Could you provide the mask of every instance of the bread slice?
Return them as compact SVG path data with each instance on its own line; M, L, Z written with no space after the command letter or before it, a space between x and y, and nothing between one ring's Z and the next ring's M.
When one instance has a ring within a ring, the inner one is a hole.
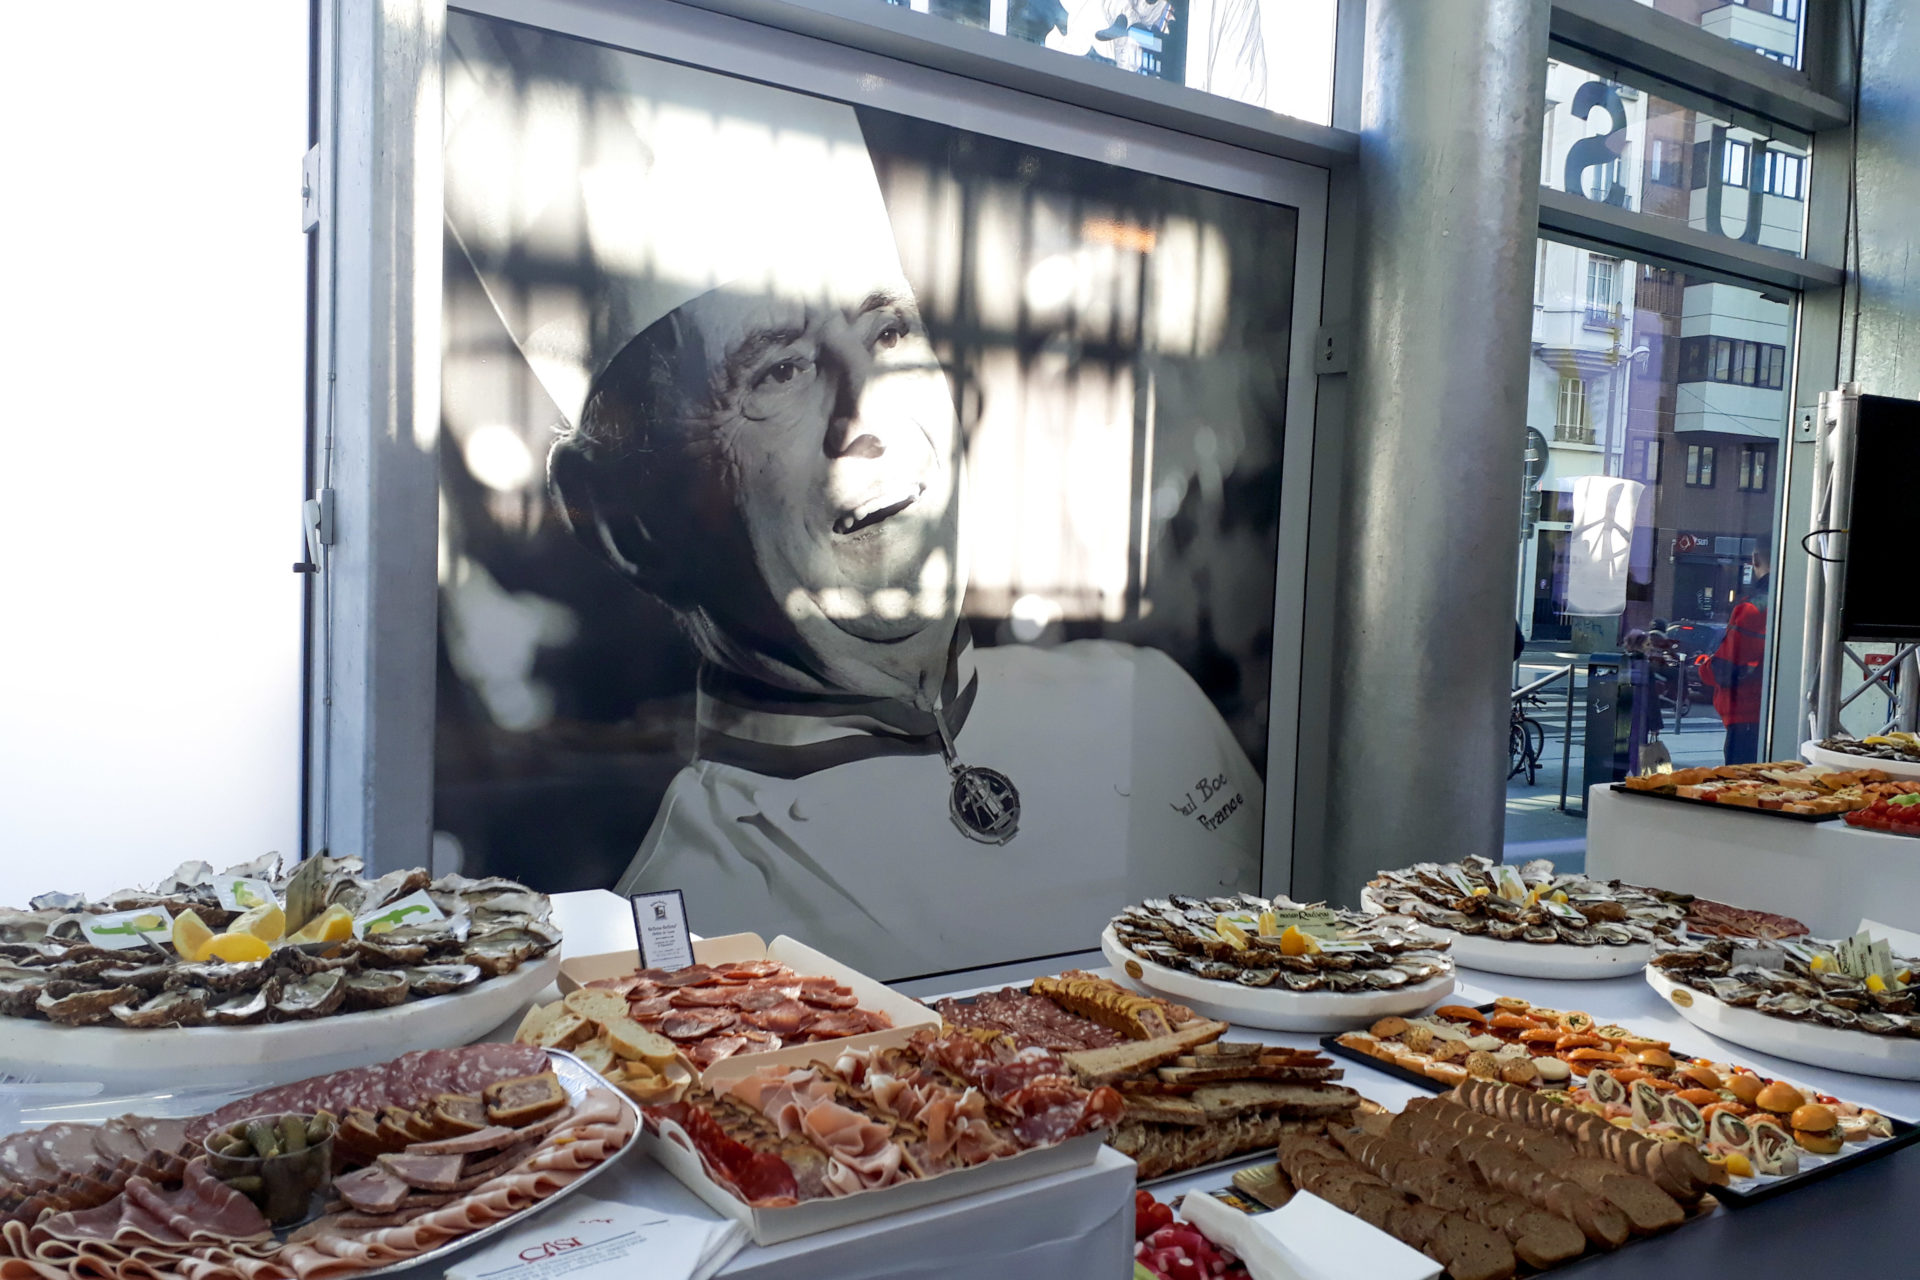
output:
M644 1062L656 1066L665 1066L675 1061L678 1050L672 1041L624 1015L604 1023L604 1035L615 1055L623 1060Z
M529 1007L515 1033L514 1042L524 1044L538 1044L538 1038L552 1022L568 1011L562 1002L555 1002L543 1006L536 1004Z
M566 1009L592 1022L603 1024L628 1017L628 1002L623 994L609 989L581 988L568 994L563 1002Z
M1226 1065L1215 1067L1160 1067L1156 1073L1161 1080L1171 1084L1200 1084L1230 1081L1266 1081L1296 1083L1310 1083L1341 1079L1344 1073L1341 1069L1328 1066L1265 1065L1258 1060L1238 1060L1228 1059Z
M1163 1124L1202 1126L1208 1124L1209 1116L1201 1106L1189 1098L1166 1096L1126 1094L1123 1098L1122 1119Z
M615 1053L605 1033L575 1047L572 1051L580 1061L596 1072L606 1074L613 1068L615 1061Z
M1140 1040L1108 1048L1080 1051L1063 1055L1063 1059L1081 1081L1090 1087L1111 1083L1123 1077L1147 1071L1170 1061L1223 1034L1228 1028L1227 1023L1199 1021L1188 1024L1171 1034L1152 1039Z
M1305 1085L1261 1082L1247 1082L1219 1085L1203 1085L1190 1098L1210 1120L1234 1116L1246 1111L1263 1110L1297 1118L1331 1116L1357 1107L1360 1096L1353 1090L1340 1085L1320 1084Z
M571 1011L562 1008L560 1013L541 1028L531 1039L523 1042L544 1048L569 1049L585 1042L595 1034L594 1025L586 1019Z

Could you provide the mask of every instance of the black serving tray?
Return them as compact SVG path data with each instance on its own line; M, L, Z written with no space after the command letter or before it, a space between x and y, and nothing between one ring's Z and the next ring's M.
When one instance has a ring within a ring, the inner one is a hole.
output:
M1920 1140L1920 1125L1888 1115L1893 1131L1892 1136L1864 1145L1848 1144L1839 1156L1822 1158L1822 1163L1787 1177L1755 1179L1751 1188L1717 1187L1710 1194L1719 1202L1735 1209L1776 1197L1804 1185L1828 1178L1849 1168L1876 1160ZM1445 1092L1450 1087L1399 1064L1387 1062L1340 1044L1333 1033L1318 1041L1324 1052L1367 1066L1382 1073L1438 1093ZM1678 1061L1700 1060L1700 1056L1675 1049L1669 1050ZM1491 1013L1495 1007L1491 1002L1477 1007L1482 1013Z
M1608 788L1617 793L1658 801L1707 808L1722 812L1746 813L1768 818L1806 823L1819 823L1839 820L1844 817L1844 812L1820 814L1804 814L1739 805L1730 805L1711 800L1630 789L1623 784L1615 783Z

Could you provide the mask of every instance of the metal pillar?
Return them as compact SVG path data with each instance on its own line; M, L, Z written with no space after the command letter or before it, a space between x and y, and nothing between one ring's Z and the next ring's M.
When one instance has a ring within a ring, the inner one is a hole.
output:
M1361 143L1362 242L1352 420L1345 443L1332 643L1334 651L1324 849L1296 852L1296 893L1354 903L1361 883L1380 867L1499 852L1502 842L1515 567L1511 500L1523 452L1549 8L1532 0L1374 0L1369 6Z
M433 749L442 226L440 50L445 0L331 1L319 6L319 214L313 343L316 487L334 491L334 541L320 548L319 598L313 620L315 663L308 758L309 847L365 857L372 872L427 864L432 820L431 768Z

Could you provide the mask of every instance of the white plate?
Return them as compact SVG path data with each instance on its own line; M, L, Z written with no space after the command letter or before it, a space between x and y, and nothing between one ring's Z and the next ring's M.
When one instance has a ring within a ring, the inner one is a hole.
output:
M1920 1079L1920 1040L1902 1036L1884 1036L1791 1020L1725 1004L1710 994L1681 986L1659 969L1647 967L1646 981L1689 1023L1718 1038L1761 1053L1804 1064L1890 1079Z
M385 1061L404 1050L453 1047L477 1040L513 1015L555 979L561 961L558 949L507 974L454 994L406 1002L393 1007L308 1020L229 1027L132 1029L118 1026L69 1027L23 1018L0 1018L0 1073L48 1081L75 1080L104 1082L111 1090L159 1092L178 1085L204 1089L243 1084L249 1091L343 1069Z
M1457 967L1520 977L1571 980L1610 979L1629 975L1647 964L1653 952L1652 943L1638 943L1625 946L1578 946L1505 941L1431 926L1408 917L1395 917L1406 920L1422 934L1451 943L1449 952ZM1385 915L1384 909L1363 889L1360 897L1363 908L1371 914Z
M1121 944L1110 924L1102 933L1102 949L1109 961L1136 983L1187 1006L1207 1018L1274 1030L1301 1032L1324 1032L1364 1026L1388 1014L1407 1014L1422 1010L1450 994L1456 982L1451 972L1422 983L1382 991L1357 993L1300 992L1273 988L1257 988L1203 978L1142 959Z
M1879 759L1828 750L1820 747L1816 739L1802 743L1801 756L1811 763L1848 771L1867 769L1878 769L1897 779L1920 780L1920 763Z

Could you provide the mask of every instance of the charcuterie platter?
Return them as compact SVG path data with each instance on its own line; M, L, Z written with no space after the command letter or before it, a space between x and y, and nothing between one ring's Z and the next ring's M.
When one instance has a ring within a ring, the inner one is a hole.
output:
M1383 1015L1419 1010L1449 994L1455 981L1445 942L1436 942L1401 921L1243 894L1230 898L1197 899L1181 895L1151 900L1120 913L1102 934L1102 952L1130 979L1209 1018L1276 1030L1327 1031L1365 1024Z
M314 858L284 873L272 857L214 873L207 863L187 864L156 885L90 900L75 894L41 894L26 910L0 909L0 1070L44 1079L99 1081L118 1091L140 1091L189 1080L197 1087L255 1085L378 1061L397 1044L437 1048L468 1042L495 1028L555 977L560 939L548 899L511 880L443 876L412 868L368 880L358 858Z
M145 1130L123 1124L120 1138L93 1140L102 1151L138 1141L142 1152L89 1161L78 1132L60 1144L79 1164L61 1164L52 1176L9 1185L0 1234L0 1258L25 1264L39 1277L136 1273L151 1280L301 1280L305 1277L380 1276L431 1263L513 1225L528 1213L583 1186L632 1146L640 1124L634 1105L570 1055L522 1046L491 1044L412 1053L391 1061L263 1090L193 1120Z

